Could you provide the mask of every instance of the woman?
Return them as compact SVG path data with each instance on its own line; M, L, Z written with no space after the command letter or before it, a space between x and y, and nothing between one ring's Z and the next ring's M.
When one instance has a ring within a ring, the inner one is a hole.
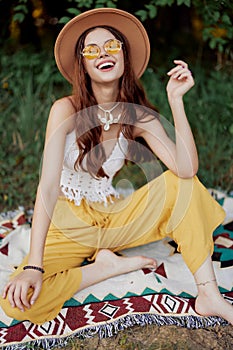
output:
M138 256L125 258L115 255L116 251L148 243L169 236L175 240L184 259L194 276L198 291L195 307L200 315L218 315L233 324L233 307L222 298L217 286L211 259L213 249L212 232L222 221L224 217L223 209L215 202L195 176L198 169L198 158L194 139L186 117L182 97L195 83L186 63L180 60L175 61L175 66L168 73L167 93L174 120L176 139L175 144L167 135L154 108L150 105L138 80L144 71L149 59L149 42L144 27L134 16L121 10L106 8L88 11L76 17L65 26L58 37L55 47L56 61L61 72L73 85L73 95L56 101L51 109L47 127L42 173L37 193L32 227L30 252L4 289L0 304L8 315L19 320L29 320L40 325L56 316L65 301L78 291L111 277L146 267L156 268L156 261L148 257ZM138 160L138 150L144 150L143 146L138 147L137 139L143 139L149 149L170 169L125 199L119 198L111 183L114 176L127 158ZM93 263L81 266L83 260L88 259Z

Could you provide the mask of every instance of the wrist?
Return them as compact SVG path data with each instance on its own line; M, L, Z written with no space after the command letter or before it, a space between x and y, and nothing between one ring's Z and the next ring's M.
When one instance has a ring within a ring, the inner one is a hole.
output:
M23 268L23 270L33 270L41 272L43 274L45 272L43 268L39 266L31 265L25 265Z
M168 95L168 100L170 105L176 105L183 104L183 97L181 96L176 96L169 94Z
M37 254L30 252L29 255L27 262L28 265L32 265L40 267L43 267L43 256L42 258L41 254Z
M37 266L43 268L43 262L38 260L32 260L28 259L27 264L28 265Z

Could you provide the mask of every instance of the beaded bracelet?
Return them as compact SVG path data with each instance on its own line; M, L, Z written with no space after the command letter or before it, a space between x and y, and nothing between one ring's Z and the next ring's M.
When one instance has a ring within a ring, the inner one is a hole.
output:
M36 266L26 265L28 266L24 266L23 269L24 270L31 269L39 271L42 273L44 273L45 272L43 268Z

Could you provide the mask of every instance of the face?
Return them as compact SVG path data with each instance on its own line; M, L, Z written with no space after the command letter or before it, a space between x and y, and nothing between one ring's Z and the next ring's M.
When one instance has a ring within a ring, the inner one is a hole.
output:
M100 48L100 52L99 57L91 60L83 57L85 67L88 74L93 82L98 83L108 83L118 81L123 74L124 70L124 60L122 48L117 54L107 53L104 48L104 44L111 39L116 39L112 33L105 29L101 28L97 28L91 32L87 35L84 43L84 47L91 44L95 44Z

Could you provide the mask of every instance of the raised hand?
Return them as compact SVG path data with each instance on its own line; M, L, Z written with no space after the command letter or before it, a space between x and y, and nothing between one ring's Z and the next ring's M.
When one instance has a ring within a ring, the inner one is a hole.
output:
M184 94L188 92L194 85L194 80L191 72L188 68L188 64L181 60L174 60L174 63L177 65L166 74L171 77L170 78L168 82L167 87L168 98L182 98Z
M18 275L8 282L3 291L2 297L8 299L12 307L17 307L23 312L25 308L30 308L35 302L39 295L41 289L42 283L42 276L41 272L33 270L28 270L22 272ZM27 295L30 287L34 291L29 301Z

